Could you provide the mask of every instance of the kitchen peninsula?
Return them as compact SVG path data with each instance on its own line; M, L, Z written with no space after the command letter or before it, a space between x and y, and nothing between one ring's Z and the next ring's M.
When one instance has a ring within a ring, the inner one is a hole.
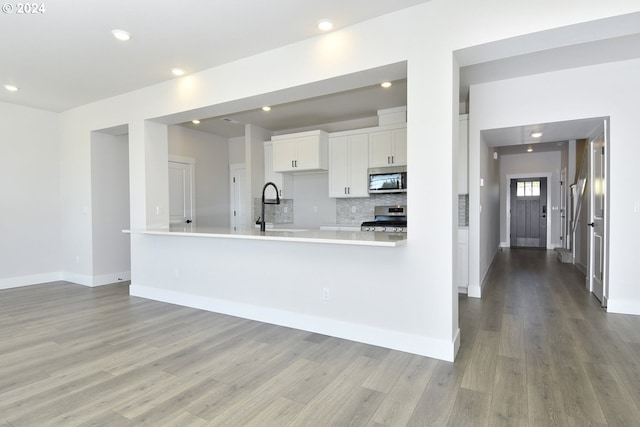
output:
M138 234L210 238L225 239L252 240L266 240L288 242L368 246L389 247L394 247L406 244L407 233L364 232L356 231L322 230L288 229L270 229L264 232L254 229L233 230L222 228L205 228L185 227L178 230L171 230L164 228L157 228L130 230L124 230L128 233Z

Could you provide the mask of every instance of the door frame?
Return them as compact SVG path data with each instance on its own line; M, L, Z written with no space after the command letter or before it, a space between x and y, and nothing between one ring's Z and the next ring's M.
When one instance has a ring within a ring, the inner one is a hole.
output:
M603 152L604 160L603 164L604 186L604 200L602 226L602 276L600 280L602 283L602 298L600 299L594 290L594 261L596 252L594 248L595 236L595 229L588 226L588 248L586 281L585 285L589 291L595 295L600 300L602 307L607 307L608 295L608 260L609 208L610 191L609 190L609 146L610 142L609 133L609 119L603 119L603 128L589 136L587 143L588 147L588 174L589 190L588 213L588 219L591 223L595 222L595 211L594 185L595 162L593 154L593 143L602 135L603 139Z
M237 216L234 216L235 207L239 201L241 204L243 200L235 200L234 184L233 179L234 175L243 174L245 175L245 184L246 182L246 163L234 163L229 165L229 188L230 194L229 203L230 229L234 230L234 225L236 221ZM241 223L239 224L240 228L248 227L251 222L251 204L245 207L247 210L244 224ZM244 198L246 202L247 197L245 193Z
M195 212L196 202L195 198L196 194L195 184L196 186L195 177L195 159L191 157L180 156L174 155L168 155L168 163L177 163L188 164L189 166L190 192L190 204L189 208L191 214L189 219L192 221L189 225L191 227L195 227L196 223L196 219L197 213ZM184 226L186 224L181 224ZM171 221L170 224L171 227Z
M546 231L547 235L546 242L546 249L553 249L551 242L551 215L552 211L551 206L551 195L550 186L552 175L552 173L546 172L542 173L507 174L506 176L505 190L509 190L512 179L547 178L547 212ZM510 210L511 204L511 191L506 191L506 204L505 208L506 228L506 234L503 246L510 247L511 219L511 214Z

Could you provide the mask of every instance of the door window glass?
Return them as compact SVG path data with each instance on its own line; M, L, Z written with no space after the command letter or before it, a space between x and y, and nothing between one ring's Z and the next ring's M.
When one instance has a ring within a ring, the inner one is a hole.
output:
M535 197L540 196L540 183L539 179L534 181L517 181L517 197Z

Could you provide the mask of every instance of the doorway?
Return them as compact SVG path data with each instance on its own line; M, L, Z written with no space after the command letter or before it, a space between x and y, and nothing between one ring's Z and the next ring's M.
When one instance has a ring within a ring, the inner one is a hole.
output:
M230 167L230 219L231 229L235 231L248 227L249 210L246 199L247 199L246 190L246 168L245 164L231 164Z
M170 227L173 229L185 227L191 228L195 225L193 213L194 199L193 183L194 181L194 161L191 159L177 159L172 156L168 163L169 173L169 213Z
M535 178L512 178L510 184L510 247L536 248L547 248L547 177L537 177Z
M606 308L607 293L604 288L605 278L605 254L606 236L605 232L606 198L606 164L605 160L606 138L606 129L607 121L604 122L605 129L596 137L589 141L590 158L589 177L590 182L589 189L590 207L590 219L589 258L589 289Z

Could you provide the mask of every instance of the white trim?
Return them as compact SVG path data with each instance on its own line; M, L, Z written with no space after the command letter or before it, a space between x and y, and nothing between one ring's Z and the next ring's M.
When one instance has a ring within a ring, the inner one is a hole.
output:
M612 313L626 314L633 315L640 315L640 300L608 299L607 302L607 312Z
M124 272L119 272L103 275L97 276L93 276L92 282L92 286L100 286L107 285L122 281L126 281L131 280L131 271L126 271Z
M511 202L510 198L511 196L510 183L511 179L532 178L546 177L547 208L546 235L546 249L552 249L554 248L551 243L551 220L552 218L550 214L551 210L550 208L551 204L551 193L550 189L551 183L552 173L548 172L544 173L510 174L506 175L506 210L505 214L506 222L506 236L510 236L510 212ZM510 247L510 238L508 238L509 245L505 247Z
M377 328L353 323L290 312L282 310L199 296L135 284L131 284L130 289L130 295L189 307L243 318L322 334L406 352L453 362L455 355L460 344L459 330L450 342L397 331Z
M168 163L178 163L185 164L189 165L190 193L190 214L191 226L194 227L196 226L197 215L196 210L196 199L195 201L196 191L195 169L196 163L195 158L182 156L172 155L168 155ZM171 225L171 219L169 216L170 223Z
M125 272L119 272L96 276L92 276L73 273L65 272L62 275L62 280L81 285L90 287L94 287L106 285L122 281L131 280L131 274L130 270Z
M49 273L45 273L33 275L26 276L22 276L0 279L0 289L7 289L34 285L51 282L59 281L63 280L63 272L51 272Z

